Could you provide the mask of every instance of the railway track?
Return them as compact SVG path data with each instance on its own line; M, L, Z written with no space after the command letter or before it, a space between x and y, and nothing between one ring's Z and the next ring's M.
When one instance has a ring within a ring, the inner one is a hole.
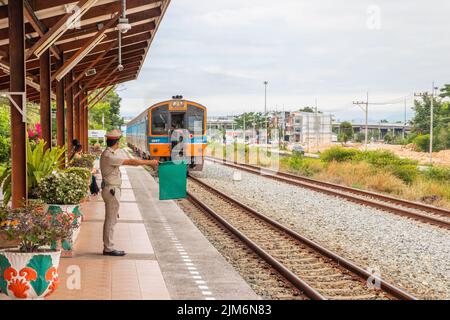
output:
M193 204L216 220L278 272L282 276L309 298L318 300L339 299L373 300L378 299L403 299L412 300L416 298L402 289L398 288L349 261L275 221L232 198L194 177L189 177L189 185L188 198ZM379 286L369 286L368 283L375 283Z
M415 202L408 201L377 193L317 180L292 174L272 170L256 166L245 164L238 164L211 157L205 157L206 160L244 171L259 175L263 172L265 177L302 187L310 189L323 193L343 198L347 200L393 213L450 230L450 211L445 209Z

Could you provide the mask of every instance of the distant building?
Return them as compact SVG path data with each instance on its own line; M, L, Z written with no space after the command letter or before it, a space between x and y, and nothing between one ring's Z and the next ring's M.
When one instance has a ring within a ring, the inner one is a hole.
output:
M380 122L378 123L368 123L368 135L370 139L372 137L376 140L383 141L385 136L389 134L393 137L400 137L409 134L411 130L411 126L407 124L399 123L386 123ZM352 125L355 135L365 132L365 123L356 123L355 121ZM340 122L333 122L333 132L339 136Z
M332 116L321 113L295 112L291 112L286 125L286 140L292 143L299 143L307 146L328 144L332 142Z

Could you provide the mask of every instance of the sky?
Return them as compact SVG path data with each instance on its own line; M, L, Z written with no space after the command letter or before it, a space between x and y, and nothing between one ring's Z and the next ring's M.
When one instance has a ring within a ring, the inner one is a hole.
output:
M363 121L365 113L353 101L364 101L369 91L369 108L369 120L374 121L385 119L392 121L403 120L406 100L407 118L411 118L414 92L431 91L433 80L438 87L450 82L450 1L446 0L314 0L172 0L154 40L138 80L120 86L119 93L122 98L122 116L133 117L155 103L169 99L174 95L183 95L186 99L198 102L208 107L210 116L234 115L249 111L264 111L264 81L268 81L267 104L269 110L287 111L317 104L319 110L334 115L337 120Z

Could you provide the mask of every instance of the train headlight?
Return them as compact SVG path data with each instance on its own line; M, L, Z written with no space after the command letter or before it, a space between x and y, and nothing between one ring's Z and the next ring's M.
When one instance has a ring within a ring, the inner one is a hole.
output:
M160 150L158 148L154 148L153 151L155 153L156 153Z

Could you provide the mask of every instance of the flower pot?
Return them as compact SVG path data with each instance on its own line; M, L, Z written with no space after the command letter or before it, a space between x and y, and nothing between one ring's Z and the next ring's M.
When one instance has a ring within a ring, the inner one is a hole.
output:
M80 204L74 205L47 204L44 209L48 214L52 216L56 216L61 214L72 215L74 219L73 223L76 228L73 230L72 237L68 239L63 240L60 246L58 244L54 244L51 248L55 250L60 248L63 252L62 253L62 257L72 257L72 253L73 245L76 241L80 231L81 227L81 223L82 213L80 210Z
M25 253L3 250L0 253L0 291L12 299L42 299L50 295L56 290L58 283L58 269L61 251L47 252Z
M5 231L0 231L0 249L3 248L14 248L18 246L19 242L17 241L13 241L9 240Z

